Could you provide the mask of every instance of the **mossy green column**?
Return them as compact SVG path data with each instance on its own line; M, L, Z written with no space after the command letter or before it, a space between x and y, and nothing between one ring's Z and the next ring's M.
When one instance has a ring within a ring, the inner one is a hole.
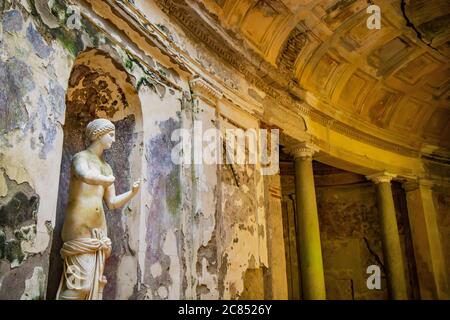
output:
M297 216L297 246L299 254L302 284L303 299L308 300L319 300L326 299L326 295L322 256L319 225L312 162L312 156L317 149L312 145L303 143L290 150L294 157L295 167L296 210Z
M391 299L398 300L407 299L407 290L404 269L402 252L396 217L396 213L393 198L391 186L391 181L395 175L384 172L366 177L376 184L377 194L377 204L380 216L384 264L386 268L388 282L389 292Z

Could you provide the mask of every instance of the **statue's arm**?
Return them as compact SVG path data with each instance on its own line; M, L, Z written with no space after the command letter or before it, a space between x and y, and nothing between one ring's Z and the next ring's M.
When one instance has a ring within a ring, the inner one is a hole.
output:
M111 175L112 176L107 176L93 172L94 171L90 170L87 162L82 156L76 156L73 161L73 167L75 175L81 180L86 183L92 185L102 185L108 187L114 182L115 178Z
M121 208L123 206L136 195L139 189L139 182L135 182L131 190L120 195L116 195L115 187L112 183L106 190L104 195L104 199L107 206L110 210L115 209Z

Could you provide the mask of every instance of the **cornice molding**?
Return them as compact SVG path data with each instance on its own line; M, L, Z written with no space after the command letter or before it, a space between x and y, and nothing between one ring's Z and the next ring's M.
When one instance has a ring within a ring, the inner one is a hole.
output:
M384 150L411 157L420 157L420 151L410 147L386 140L357 129L314 108L300 99L299 94L303 90L297 87L293 88L286 76L255 53L251 52L246 55L238 54L234 48L224 46L211 30L205 31L208 27L200 17L193 16L195 12L189 11L192 7L184 0L175 1L171 0L155 0L156 4L167 14L178 21L180 25L190 34L205 43L207 47L244 76L248 82L264 92L282 106L302 116L308 117L313 121L325 126L336 132ZM161 45L162 38L153 40L158 43L158 47L165 50L184 70L192 70L189 65L190 60L182 50L176 49L167 44ZM116 0L108 0L109 3L113 2L120 7L127 7L131 10L125 11L126 15L120 16L125 20L133 20L137 17L130 15L137 10L132 4L120 2ZM157 37L155 30L160 30L147 20L140 23L147 26L139 31L147 37ZM284 87L286 91L278 90ZM297 99L292 98L293 94Z
M194 98L198 97L214 105L222 98L223 94L214 86L201 77L197 77L189 82L192 93Z
M216 53L238 71L253 85L257 87L279 103L303 116L309 117L314 121L326 126L335 131L347 136L380 148L389 151L412 157L417 157L421 154L415 149L385 140L357 129L330 116L310 106L303 101L300 102L293 99L292 95L301 100L297 91L304 91L300 88L293 88L290 85L290 80L286 80L286 75L278 70L255 53L241 54L234 51L229 48L224 48L223 42L220 42L215 35L211 36L211 30L206 31L207 26L202 27L202 21L199 17L194 21L193 13L188 10L192 8L187 2L183 0L176 3L172 0L156 0L156 2L165 13L175 18L184 25L187 30L196 37L206 43L210 49ZM277 88L288 88L290 92L277 90ZM264 80L258 76L261 72L263 76L266 76ZM255 70L254 64L256 64L260 67Z

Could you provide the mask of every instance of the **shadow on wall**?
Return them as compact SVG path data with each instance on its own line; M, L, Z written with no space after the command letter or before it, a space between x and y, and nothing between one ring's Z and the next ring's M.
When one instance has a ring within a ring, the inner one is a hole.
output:
M118 194L130 189L132 176L136 176L140 171L140 157L139 147L142 142L142 136L136 132L142 132L142 119L139 99L133 86L131 78L121 65L116 62L106 53L92 48L79 55L75 63L70 77L66 100L66 110L65 123L63 128L64 136L59 185L56 221L50 257L50 265L48 277L47 299L55 299L62 272L62 260L59 252L62 246L61 232L68 200L68 191L71 172L70 168L73 155L85 149L88 142L85 137L85 126L92 120L100 117L110 119L116 125L116 141L110 150L105 151L105 159L111 166L116 177L115 186ZM112 254L106 263L105 274L108 280L104 293L104 299L115 299L120 295L117 280L119 264L124 256L135 256L135 270L129 270L137 276L137 258L129 242L139 235L128 234L128 230L133 228L132 224L140 220L127 215L133 211L139 212L139 203L137 199L133 208L126 206L122 209L110 210L104 206L108 230L108 235L111 239L113 247Z

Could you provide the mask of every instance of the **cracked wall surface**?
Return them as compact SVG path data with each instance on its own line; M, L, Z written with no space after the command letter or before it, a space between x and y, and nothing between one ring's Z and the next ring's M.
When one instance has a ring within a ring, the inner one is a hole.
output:
M261 267L267 266L267 254L264 212L264 191L258 165L220 164L196 164L192 166L193 209L191 239L192 256L189 262L189 276L193 284L185 291L195 299L231 299L264 297L264 280ZM228 129L237 129L244 130L258 125L255 119L247 114L239 112L226 104L218 103L217 99L208 95L204 87L193 85L192 89L194 98L192 102L193 118L202 128L202 133L213 129L223 133ZM200 143L205 147L215 144L216 148L215 157L226 157L226 143L215 136ZM249 295L246 291L251 284L260 286L259 294ZM237 126L231 123L242 123ZM248 149L245 154L248 158Z
M336 299L387 299L387 285L384 270L382 246L379 219L376 204L375 190L373 186L346 189L320 188L317 193L318 208L324 264L328 297ZM366 285L367 276L366 270L369 265L378 265L382 271L382 290L369 290Z
M105 291L105 299L152 298L171 299L180 297L182 277L180 219L179 209L183 200L180 191L180 170L167 161L170 157L170 136L173 129L179 127L182 91L176 82L181 83L180 76L172 66L157 62L152 65L159 69L150 71L145 63L130 54L130 47L124 42L117 43L117 33L102 33L96 26L99 16L80 17L80 26L74 29L68 26L70 18L69 1L6 1L2 14L2 48L0 64L0 96L1 132L0 173L1 248L0 297L6 299L52 299L60 276L60 233L63 220L71 155L85 147L83 126L94 117L107 117L115 123L117 132L117 143L104 155L115 171L117 193L129 190L132 180L142 179L142 190L138 198L121 210L106 211L109 235L113 242L113 252L105 271L109 281ZM160 83L161 77L169 78L174 84ZM161 263L161 272L153 266L152 262ZM145 288L153 288L149 295Z
M4 179L14 184L6 183L7 189L2 191L0 206L4 219L9 220L9 215L17 215L16 222L23 218L30 230L14 231L17 237L26 239L13 249L10 232L6 232L6 238L8 257L14 255L17 263L7 266L2 258L2 264L0 297L7 299L44 299L48 265L48 257L54 224L59 170L55 168L60 159L61 128L64 118L66 78L70 70L71 59L64 53L64 49L58 43L50 41L43 35L40 23L33 16L33 11L28 2L6 1L2 9L2 47L0 65L1 70L0 109L2 121L0 125L0 165ZM33 283L39 284L38 290L32 289Z

